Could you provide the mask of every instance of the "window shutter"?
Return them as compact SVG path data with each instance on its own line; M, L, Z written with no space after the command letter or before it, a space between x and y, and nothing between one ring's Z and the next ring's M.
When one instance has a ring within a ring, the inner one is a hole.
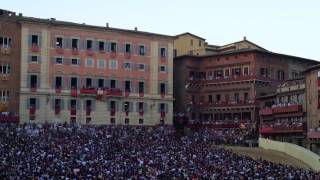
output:
M78 59L77 61L77 65L80 66L83 64L81 59Z
M40 99L38 98L36 98L36 109L39 109L40 107Z
M55 64L55 59L57 58L53 57L51 59L51 64Z
M40 75L37 75L37 88L40 88L41 80Z
M61 87L62 89L65 85L65 80L63 76L61 76Z
M143 65L145 66L145 72L149 71L148 70L148 65L147 64Z
M70 89L71 85L71 83L70 85L71 81L70 77L66 76L64 78L64 86L62 86L66 88L64 89Z
M116 111L119 111L119 102L117 101L115 101L115 107Z
M107 110L110 111L111 110L110 106L111 108L111 101L109 100L107 100Z
M80 110L81 105L81 101L77 99L76 102L76 106L77 110Z
M165 112L168 113L168 104L165 104Z
M161 110L161 103L158 103L158 111L160 114Z
M168 94L168 83L166 81L165 86L165 94Z
M28 57L27 61L28 59L28 63L30 63L32 58L32 55L30 54L29 53Z
M79 77L75 77L77 78L77 89L81 88L80 79Z
M55 98L51 98L51 103L52 109L55 109Z
M144 82L144 94L148 94L148 86L147 82Z
M67 48L67 40L68 39L64 38L62 40L62 47L63 49Z
M148 56L149 54L147 46L145 46L145 56Z
M148 103L143 103L143 107L144 113L147 113L148 109Z
M135 51L136 47L134 44L131 44L131 54L136 54L136 49Z
M42 39L41 34L39 35L38 36L39 47L41 47L42 43Z
M67 102L67 107L68 105L67 109L70 110L71 108L71 99L68 99Z
M85 40L81 39L79 39L79 49L81 50L85 50Z
M125 103L123 101L122 106L122 112L125 112Z
M98 51L99 47L97 46L99 46L98 41L95 41L94 39L93 44L93 49L94 51Z
M116 46L116 52L120 52L120 45L117 41Z
M106 43L105 41L105 46L106 52L111 52L111 44L108 40Z
M135 112L139 112L139 102L136 102L135 105L135 109L134 107Z
M64 108L64 99L61 99L60 102L60 110L63 110Z
M52 80L52 88L55 89L56 77L55 75Z
M134 104L133 102L129 102L129 111L132 112L133 112L134 108L133 110L134 106L133 108Z
M91 103L92 112L93 111L95 111L96 105L96 101L95 100L91 100L92 105Z
M26 109L30 109L30 98L27 98L26 101Z
M31 82L31 75L27 75L27 87L30 88Z
M37 60L40 65L42 60L41 57L41 56L37 56Z
M32 45L32 35L30 34L28 38L28 44L30 48Z

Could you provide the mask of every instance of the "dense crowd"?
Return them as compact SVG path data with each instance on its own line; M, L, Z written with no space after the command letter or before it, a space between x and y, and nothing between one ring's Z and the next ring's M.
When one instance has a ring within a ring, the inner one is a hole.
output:
M214 145L224 143L224 139L234 138L240 140L227 142L229 144L241 144L248 136L240 130L222 131L211 130L207 129L178 136L172 128L164 127L155 127L101 126L94 126L50 125L16 125L0 124L0 179L26 179L30 178L51 179L320 179L320 174L306 169L300 169L289 166L277 164L262 160L255 160L249 157L235 154L230 151Z

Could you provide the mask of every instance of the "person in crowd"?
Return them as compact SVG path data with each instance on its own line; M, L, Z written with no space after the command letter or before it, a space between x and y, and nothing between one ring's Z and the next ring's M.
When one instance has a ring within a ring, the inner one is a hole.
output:
M206 129L182 136L175 136L175 130L169 127L146 127L116 126L86 126L62 124L46 124L42 125L30 124L19 125L9 124L0 124L0 179L128 179L132 180L137 179L147 180L152 179L320 179L320 173L307 169L302 169L258 159L253 159L247 156L239 155L213 144L234 144L241 145L250 136L238 130L224 130Z

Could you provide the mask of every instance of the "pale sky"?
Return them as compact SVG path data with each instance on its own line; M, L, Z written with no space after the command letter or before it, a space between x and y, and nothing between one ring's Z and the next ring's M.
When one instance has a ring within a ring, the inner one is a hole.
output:
M137 26L139 30L170 35L175 35L186 32L190 32L206 39L210 44L221 45L237 41L242 40L244 35L249 40L267 49L274 52L314 59L320 61L320 0L266 0L262 2L262 0L198 0L194 1L184 0L105 0L56 0L52 1L46 0L2 0L0 8L22 13L25 16L44 18L55 18L59 20L69 21L94 25L103 26L108 22L111 27L132 29Z

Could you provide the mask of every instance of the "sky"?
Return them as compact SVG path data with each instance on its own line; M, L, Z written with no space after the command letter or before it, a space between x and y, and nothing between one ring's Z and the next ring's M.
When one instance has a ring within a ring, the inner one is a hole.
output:
M274 52L314 59L320 61L320 0L248 0L176 0L111 0L41 0L3 0L0 5L0 9L10 10L19 13L23 13L24 16L44 18L55 18L59 20L103 26L108 22L110 27L130 29L138 28L138 30L170 35L177 35L185 32L189 32L202 37L210 44L217 45L222 45L242 40L245 35L248 40Z

